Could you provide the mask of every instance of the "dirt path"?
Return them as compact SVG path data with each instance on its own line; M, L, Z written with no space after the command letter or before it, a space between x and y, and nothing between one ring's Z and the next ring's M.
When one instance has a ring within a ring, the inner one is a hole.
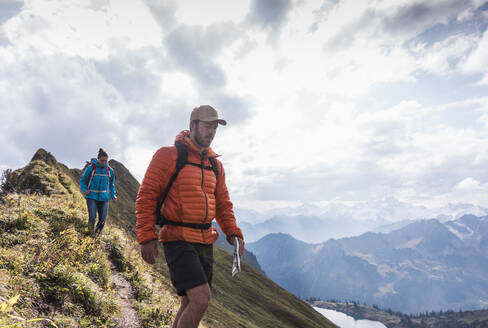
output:
M113 287L116 291L118 304L120 309L120 313L115 320L118 328L141 328L141 326L138 315L135 309L134 293L130 284L123 276L120 272L116 271L115 267L112 265L112 270L111 279Z

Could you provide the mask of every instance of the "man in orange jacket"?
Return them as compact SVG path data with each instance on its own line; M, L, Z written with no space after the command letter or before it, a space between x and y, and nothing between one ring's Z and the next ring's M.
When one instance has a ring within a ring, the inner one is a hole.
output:
M160 212L164 219L164 224L159 233L159 241L163 243L164 252L170 273L172 283L181 299L181 304L174 321L173 328L197 328L210 302L213 265L213 244L219 236L217 230L210 225L214 217L232 245L237 236L241 257L244 250L244 242L242 232L237 225L225 181L225 174L222 164L210 146L219 124L226 125L226 121L218 117L217 111L212 106L204 105L193 109L190 119L190 131L184 130L176 138L175 143L181 143L187 148L187 164L182 168L168 191ZM161 200L170 180L176 170L178 151L175 146L160 148L154 155L145 174L136 199L136 227L137 237L141 247L141 255L146 262L153 264L158 254L157 244L158 236L155 228L157 203Z

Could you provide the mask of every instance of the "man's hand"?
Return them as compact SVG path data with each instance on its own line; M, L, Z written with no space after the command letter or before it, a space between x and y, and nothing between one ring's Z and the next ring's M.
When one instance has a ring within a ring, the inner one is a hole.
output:
M238 237L237 237L239 244L239 257L243 258L242 257L244 252L245 247L244 244L245 246L244 240ZM233 246L234 244L234 238L231 238L232 244Z
M117 202L117 198L113 198L113 201L116 202Z
M89 195L90 194L90 190L86 190L84 193L84 195Z
M141 245L141 255L144 260L148 263L150 264L154 264L156 259L158 255L158 250L157 246L158 241L156 240L152 240Z

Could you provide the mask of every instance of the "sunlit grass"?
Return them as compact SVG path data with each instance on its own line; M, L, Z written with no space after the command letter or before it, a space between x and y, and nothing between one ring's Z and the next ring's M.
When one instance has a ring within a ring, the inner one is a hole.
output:
M135 292L136 308L145 327L156 327L171 323L176 306L176 296L171 294L167 285L160 283L166 280L156 276L150 267L143 264L137 251L139 246L126 237L124 232L114 227L107 227L101 237L93 238L88 234L84 204L62 197L10 194L3 198L0 210L0 286L0 297L7 299L15 297L15 310L19 313L19 317L30 318L46 317L59 327L115 327L114 318L119 310L117 305L115 292L111 285L111 263L131 284ZM34 320L30 324L37 324Z
M6 301L0 304L0 327L5 328L14 328L28 325L32 324L36 322L43 322L51 327L57 327L54 322L49 319L43 318L38 318L27 320L23 318L13 314L13 308L19 298L19 294Z

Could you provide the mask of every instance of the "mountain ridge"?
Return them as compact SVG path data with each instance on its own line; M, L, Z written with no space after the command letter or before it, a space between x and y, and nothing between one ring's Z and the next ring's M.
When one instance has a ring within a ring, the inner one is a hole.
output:
M110 204L110 215L101 237L93 238L88 234L85 203L78 186L81 170L68 168L57 162L52 154L40 148L26 167L9 173L2 185L0 216L0 297L5 301L19 294L20 298L14 310L24 318L47 317L61 327L112 327L116 325L116 316L120 309L120 297L113 289L114 275L120 273L129 284L134 293L133 306L143 327L155 327L170 324L179 302L169 280L169 275L162 250L155 266L144 264L139 253L139 246L134 238L133 227L135 220L132 210L138 185L121 163L111 160L110 164L116 173L119 202ZM234 280L230 276L232 256L218 247L214 247L214 291L210 306L200 327L335 327L331 322L314 310L310 305L291 294L245 263L242 263L242 271ZM40 249L42 256L36 255Z
M311 243L317 243L326 241L331 238L342 238L360 235L369 231L387 233L402 227L414 221L433 218L443 222L458 219L464 215L469 214L484 216L488 214L488 209L472 204L450 204L437 208L429 208L400 201L392 197L348 204L336 202L319 205L306 203L299 206L276 208L260 211L248 209L236 208L236 213L243 221L241 225L250 242L256 241L265 235L279 232L291 234L294 238Z
M348 237L316 244L301 243L295 248L290 235L276 234L269 235L256 242L248 244L248 248L256 255L264 271L275 281L302 298L313 297L356 300L408 313L454 309L481 309L488 306L488 255L485 248L485 237L488 233L488 226L485 218L479 218L475 221L462 217L456 220L442 223L434 219L417 221L387 234L370 232L354 237ZM462 222L466 221L472 225L470 229L477 232L461 240L452 230L457 227L460 231L467 231ZM289 255L279 259L275 256L278 250ZM294 279L290 279L289 272L293 272Z

